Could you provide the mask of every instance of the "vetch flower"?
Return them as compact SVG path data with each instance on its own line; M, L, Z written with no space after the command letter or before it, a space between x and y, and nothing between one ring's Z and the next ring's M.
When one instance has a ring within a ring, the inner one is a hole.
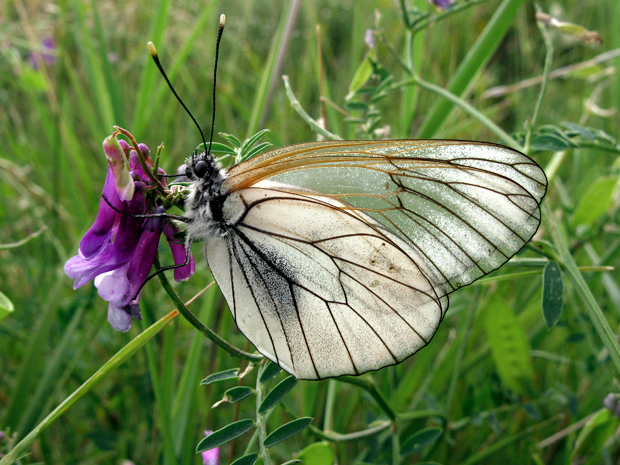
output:
M116 133L103 141L104 152L109 162L108 172L98 213L94 223L80 243L78 255L69 259L65 265L65 272L70 278L75 279L74 288L80 287L93 279L101 297L108 302L108 321L117 330L124 332L129 330L132 318L142 320L139 305L141 289L148 277L157 253L160 235L164 233L170 245L175 264L184 264L187 258L184 244L177 239L175 227L164 216L136 217L140 215L162 215L165 210L158 198L157 188L139 160L136 150L123 140L117 141ZM190 254L188 265L174 269L176 281L188 279L195 269L194 261ZM150 151L145 144L137 144L147 170L155 166L150 158ZM158 174L166 174L160 169ZM166 186L164 181L159 187Z
M451 2L451 0L429 0L429 2L434 4L438 7L444 9L448 8Z
M44 51L43 53L39 52L32 52L29 57L30 66L34 69L38 69L38 61L39 57L45 63L49 65L53 65L55 61L55 42L52 37L48 37L42 40L41 44Z
M218 447L205 451L201 453L204 465L219 465L219 447ZM205 437L209 436L213 431L205 431Z

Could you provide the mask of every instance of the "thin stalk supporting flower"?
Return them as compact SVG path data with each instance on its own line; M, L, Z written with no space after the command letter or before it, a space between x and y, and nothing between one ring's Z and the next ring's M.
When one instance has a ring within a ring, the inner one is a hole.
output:
M148 277L156 256L160 237L163 232L171 249L175 265L185 264L187 253L183 242L177 238L178 228L163 215L165 211L160 190L164 187L164 194L170 193L164 178L158 177L166 174L161 168L157 169L157 178L154 173L155 166L150 156L150 149L144 144L136 144L132 135L126 131L120 129L104 140L103 147L109 166L98 213L94 223L80 242L78 254L67 261L65 271L70 278L75 279L74 288L80 287L93 279L100 296L108 302L108 321L117 330L125 332L130 329L132 319L141 320L139 303L142 287ZM188 263L175 269L174 275L176 282L188 279L195 271L194 259L190 255ZM126 135L135 145L116 138L119 133Z

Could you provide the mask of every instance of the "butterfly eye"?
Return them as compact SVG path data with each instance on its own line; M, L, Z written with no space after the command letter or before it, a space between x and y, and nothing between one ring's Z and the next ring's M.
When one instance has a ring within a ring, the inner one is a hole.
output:
M209 170L209 166L208 163L203 160L199 160L193 167L194 174L199 178L204 178Z

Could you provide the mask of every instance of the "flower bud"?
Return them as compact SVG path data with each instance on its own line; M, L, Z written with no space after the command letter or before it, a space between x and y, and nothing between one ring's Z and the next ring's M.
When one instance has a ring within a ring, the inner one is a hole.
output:
M124 201L128 201L132 199L134 194L134 181L129 172L129 163L122 146L114 136L110 136L104 139L103 146L104 152L107 158L113 174L115 186L120 199Z

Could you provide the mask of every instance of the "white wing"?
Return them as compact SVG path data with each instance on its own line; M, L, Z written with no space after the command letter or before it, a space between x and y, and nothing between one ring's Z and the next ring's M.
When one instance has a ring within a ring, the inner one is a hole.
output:
M498 268L520 249L536 231L540 221L539 204L546 190L546 179L541 169L530 158L504 147L487 144L447 141L410 141L354 142L349 141L302 144L270 152L233 167L224 186L232 192L224 203L224 217L230 229L226 237L208 238L206 248L208 263L228 303L238 327L263 354L300 379L314 379L362 373L400 362L429 342L448 308L447 294Z
M231 195L225 204L225 216L238 219L228 235L208 240L206 249L209 266L228 303L239 329L262 353L299 379L319 379L347 374L359 374L400 362L428 343L433 336L447 309L447 301L436 294L437 278L414 249L396 235L384 229L365 214L352 212L343 204L328 198L312 195L284 194L266 181Z

